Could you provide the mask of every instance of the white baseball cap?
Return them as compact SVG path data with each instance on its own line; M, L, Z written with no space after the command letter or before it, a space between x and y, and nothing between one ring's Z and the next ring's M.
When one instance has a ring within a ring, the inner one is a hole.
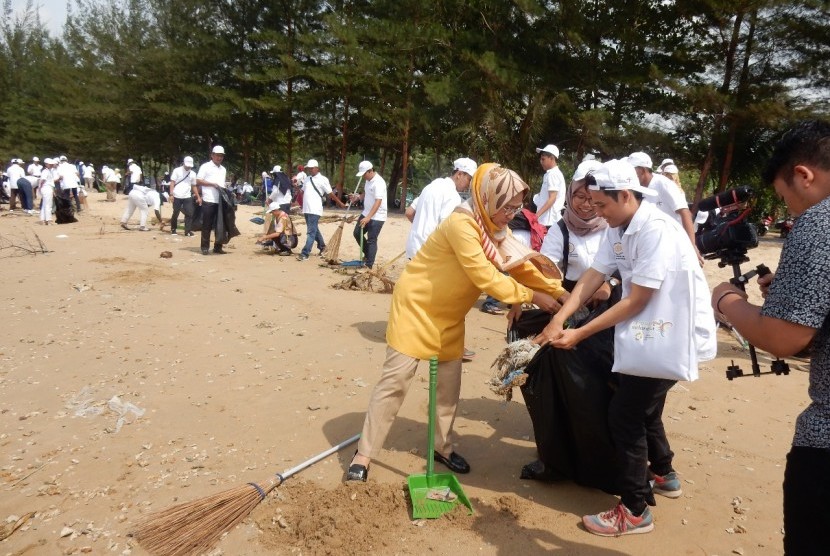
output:
M64 155L61 155L59 158L60 161L66 161L67 159L68 158Z
M49 164L53 164L55 163L53 159L49 158L45 158L43 161L43 163L49 165Z
M662 168L667 165L673 165L675 164L673 160L674 159L668 158L665 159L664 158L659 167Z
M478 167L475 161L469 158L458 158L453 163L453 169L466 173L472 177L475 173Z
M183 160L183 164L185 167L192 168L194 164L193 158L190 156L185 156Z
M37 156L33 156L32 159L33 162L39 162L40 160Z
M130 157L127 161L127 164L130 164L134 162L135 161L131 158ZM61 156L61 160L65 160L65 157L63 156Z
M673 164L668 164L663 167L663 173L679 174L679 170L677 166Z
M535 149L537 153L545 153L549 154L558 159L560 154L558 147L552 144L548 144L543 148L537 148Z
M276 173L281 172L281 166L279 165L275 165L271 171L272 173Z
M271 202L268 207L268 212L272 212L281 208L279 203L275 202Z
M646 153L642 152L635 152L627 157L628 163L635 167L644 167L650 169L652 169L653 164L651 158Z
M360 177L364 175L367 171L371 170L373 167L372 163L364 160L365 161L360 162L356 176L356 177Z
M224 155L225 151L223 147L219 145L215 146L214 146L211 152L213 154L220 154Z
M588 173L597 170L603 164L596 160L586 160L581 163L578 166L572 177L572 181L578 181L584 179Z
M645 196L657 196L657 192L641 185L633 166L627 160L617 159L613 159L603 164L598 168L592 172L596 184L587 186L591 191L627 190L636 191L641 193Z
M309 159L305 166L305 168L320 168L316 159Z

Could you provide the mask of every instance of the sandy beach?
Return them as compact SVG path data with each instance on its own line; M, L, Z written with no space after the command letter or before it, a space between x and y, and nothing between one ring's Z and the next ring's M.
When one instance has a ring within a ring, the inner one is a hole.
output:
M236 220L242 235L232 240L226 256L201 256L198 237L123 230L117 225L127 198L108 204L103 193L91 192L88 208L75 224L42 226L36 217L0 211L0 263L5 286L0 343L0 524L13 531L0 545L0 554L146 554L129 534L140 518L159 510L281 472L360 432L366 406L384 357L389 294L332 289L348 277L314 257L307 261L268 255L253 243L262 227L249 221L262 209L240 205ZM570 483L544 484L519 480L521 466L536 458L531 423L519 392L506 404L486 387L493 361L504 344L505 317L482 313L476 307L468 314L466 345L478 355L464 367L456 446L473 467L460 480L476 511L471 517L459 511L433 521L412 520L406 492L407 476L423 472L426 447L427 366L423 363L381 455L372 465L368 484L340 484L354 450L351 446L288 479L217 545L213 555L315 554L490 555L558 553L583 554L773 555L782 553L782 479L796 415L806 406L808 377L804 361L790 360L791 374L727 381L724 370L733 362L750 373L749 355L731 334L719 331L719 356L701 367L699 381L679 384L669 393L664 418L685 493L676 501L658 497L654 533L623 538L600 538L587 533L580 524L581 515L611 508L615 497ZM403 252L409 223L397 212L386 222L379 239L378 263L383 265ZM761 262L775 270L782 242L775 234L749 253L744 273ZM347 224L339 253L345 261L357 258L358 248ZM732 270L709 260L705 268L711 286L731 276ZM386 268L392 279L401 272L404 257ZM336 221L320 224L326 239L336 230ZM769 370L769 357L759 353L763 370ZM760 300L753 279L750 298Z

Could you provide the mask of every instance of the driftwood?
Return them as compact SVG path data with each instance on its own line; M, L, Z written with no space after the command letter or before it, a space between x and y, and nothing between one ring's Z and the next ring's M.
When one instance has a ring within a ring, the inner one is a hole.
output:
M7 236L0 235L0 251L9 251L5 255L9 257L42 254L50 252L36 232L31 232L33 238L26 235L21 239Z

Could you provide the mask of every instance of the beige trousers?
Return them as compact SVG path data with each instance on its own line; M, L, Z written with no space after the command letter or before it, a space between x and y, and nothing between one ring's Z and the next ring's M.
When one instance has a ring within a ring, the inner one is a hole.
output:
M107 197L107 201L116 201L117 182L105 182L106 191Z
M360 454L374 459L380 452L393 422L402 404L418 366L420 360L401 353L387 346L386 359L383 366L381 378L373 390L357 450ZM462 364L460 359L439 363L437 388L436 411L435 450L447 458L452 452L452 430L460 394Z

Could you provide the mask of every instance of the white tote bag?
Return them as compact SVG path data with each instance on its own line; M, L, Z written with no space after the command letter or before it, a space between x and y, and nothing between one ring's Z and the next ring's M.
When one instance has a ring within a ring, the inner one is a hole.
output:
M659 289L655 291L645 308L633 318L618 323L615 328L614 364L611 371L636 376L675 380L692 381L698 379L698 362L695 338L695 324L696 302L694 288L694 271L682 270L669 270Z

